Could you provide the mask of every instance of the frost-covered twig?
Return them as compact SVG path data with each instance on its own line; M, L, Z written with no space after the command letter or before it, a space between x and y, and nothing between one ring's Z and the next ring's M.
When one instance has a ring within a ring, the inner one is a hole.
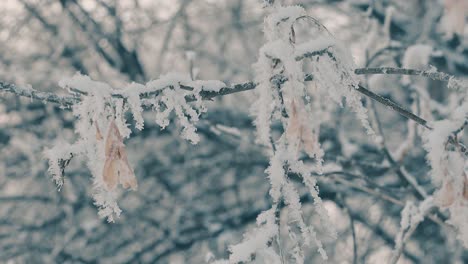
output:
M411 201L407 202L402 212L401 224L401 228L396 238L395 245L395 249L388 263L391 264L396 264L402 253L404 246L406 242L412 235L416 230L419 225L424 219L427 214L434 206L432 197L430 197L420 203L419 206L414 205Z
M48 92L41 92L29 87L27 88L19 87L14 84L5 82L0 80L0 92L6 92L14 94L18 96L21 96L46 102L56 103L64 106L69 107L78 102L79 102L79 98L68 96L60 96L54 93Z
M379 67L377 68L361 68L355 69L355 74L359 75L374 74L381 74L404 75L410 75L426 77L431 79L436 80L447 82L454 88L460 88L465 87L466 89L467 84L463 83L462 81L457 79L453 76L443 72L439 72L433 69L427 70L422 70L401 68L385 67Z
M14 94L14 95L39 100L43 102L47 102L56 103L68 107L78 103L82 100L80 96L61 96L51 92L43 92L30 88L24 88L8 82L0 81L0 92L4 92ZM210 100L216 97L228 95L245 91L256 89L256 84L252 82L245 82L247 83L236 84L232 86L224 86L217 91L203 90L199 93L203 100ZM160 90L140 93L140 99L151 99L161 95L162 89ZM193 91L193 87L185 85L180 85L181 90ZM121 94L112 94L112 98L119 98L124 99L125 97ZM189 103L196 100L192 95L185 98ZM72 91L80 95L86 95L88 93L72 89Z
M44 151L45 155L48 159L49 166L48 171L51 175L54 181L57 185L59 190L60 190L64 183L64 179L65 169L69 164L77 152L75 147L73 147L66 143L61 143L55 147Z
M386 106L392 110L393 110L403 116L414 121L420 125L429 129L431 129L431 127L427 124L428 122L422 118L405 109L396 103L389 99L376 94L360 85L359 86L356 90L361 93L373 100Z
M430 78L436 80L445 81L449 81L452 76L448 74L440 72L430 70L424 71L425 70L409 69L402 68L386 67L378 67L374 68L360 68L355 70L355 74L359 75L372 74L386 74L409 75L417 75Z

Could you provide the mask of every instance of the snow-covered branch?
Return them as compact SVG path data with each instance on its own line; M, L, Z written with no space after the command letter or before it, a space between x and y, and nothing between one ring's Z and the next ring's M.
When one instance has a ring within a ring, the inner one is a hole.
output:
M31 87L23 88L24 87L19 87L14 84L6 82L0 80L0 91L13 94L17 96L27 97L33 99L39 100L45 102L56 103L67 107L71 107L75 103L79 102L79 98L75 97L67 96L60 96L54 93L48 92L41 92L36 90Z
M72 96L61 96L51 92L41 92L31 88L22 88L10 83L0 81L0 91L1 91L46 102L57 103L66 107L70 107L81 100L80 95L87 95L82 92ZM453 84L461 85L463 83L448 74L437 72L433 73L426 71L412 69L392 68L385 67L381 68L359 68L355 70L355 74L399 74L418 75L428 77L437 80L453 82ZM389 99L379 95L364 87L360 84L356 91L373 100L406 117L427 128L429 128L427 121L396 103ZM203 100L210 100L214 98L251 90L256 88L257 84L253 82L247 82L228 86L224 86L216 90L201 90L199 94ZM143 107L148 109L152 106L145 104L145 99L149 99L157 97L163 89L170 87L168 86L156 91L138 93L143 102ZM186 85L180 84L181 90L193 91L193 87ZM312 81L315 77L311 74L306 74L303 81ZM124 99L123 95L119 93L114 93L111 97ZM186 96L186 102L192 102L197 100L192 96ZM276 76L278 80L286 81L285 78Z
M409 75L425 77L429 78L433 80L437 80L445 82L448 82L450 87L458 89L461 88L468 88L468 83L462 81L458 79L453 76L446 73L440 72L434 69L428 70L423 70L402 68L384 67L379 67L377 68L359 68L355 70L355 74L359 75L378 74L404 75Z

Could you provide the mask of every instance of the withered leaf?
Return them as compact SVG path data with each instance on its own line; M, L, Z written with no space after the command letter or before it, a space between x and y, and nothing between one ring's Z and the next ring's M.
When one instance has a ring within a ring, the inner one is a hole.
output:
M98 123L95 122L96 130L96 140L100 141L103 140L103 137L99 128Z
M453 182L449 181L448 181L444 183L442 188L441 189L438 194L437 199L441 207L447 207L453 204L455 199L454 189L453 186Z
M468 179L465 175L464 185L463 192L463 198L466 200L468 200Z
M313 157L316 148L315 135L310 126L307 122L306 118L305 107L303 103L299 101L293 100L291 103L291 110L289 114L289 122L286 130L286 134L288 141L296 147L297 151L301 150L301 149L311 157Z
M103 172L103 179L108 189L111 190L113 189L120 183L125 189L130 188L136 191L137 187L137 181L133 170L128 162L127 155L123 141L123 140L114 120L112 120L109 126L105 143L105 154L106 158L104 167Z

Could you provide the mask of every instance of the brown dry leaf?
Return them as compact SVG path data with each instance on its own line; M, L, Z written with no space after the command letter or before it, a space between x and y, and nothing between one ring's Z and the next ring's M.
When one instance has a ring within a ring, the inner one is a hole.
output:
M126 151L123 144L119 147L119 154L121 158L120 163L120 167L121 165L119 176L120 174L120 184L122 184L123 188L127 189L130 188L134 190L138 189L137 188L137 181L132 168L131 167L128 161Z
M119 165L117 160L113 160L106 158L106 159L103 172L103 179L106 184L108 190L112 190L113 189L117 186L118 180L118 167Z
M302 126L301 135L302 142L303 144L304 150L311 158L312 156L313 158L316 147L316 144L315 133L314 133L309 125L304 125L306 126Z
M106 159L103 172L103 179L106 184L107 188L110 190L114 189L119 182L125 189L130 188L136 191L137 187L137 181L135 176L133 170L128 162L127 155L123 141L123 140L117 127L113 119L110 123L106 139L105 146L105 153Z
M291 103L291 110L289 114L289 120L288 125L286 129L286 136L288 140L289 143L297 147L298 148L299 147L301 135L300 136L301 130L301 124L297 110L296 104L294 100Z
M296 102L294 99L291 103L291 111L289 114L289 121L288 126L286 130L286 134L289 142L296 146L297 150L303 149L310 157L314 157L314 151L316 147L315 136L310 126L304 123L305 121L305 105L301 102Z
M96 140L100 141L103 140L103 137L99 128L98 124L95 122L96 130Z
M437 199L441 207L447 207L453 204L455 197L453 185L453 182L449 181L448 181L444 183L443 186L439 192Z
M468 200L468 177L467 179L466 175L465 173L465 178L463 192L463 198L466 200Z

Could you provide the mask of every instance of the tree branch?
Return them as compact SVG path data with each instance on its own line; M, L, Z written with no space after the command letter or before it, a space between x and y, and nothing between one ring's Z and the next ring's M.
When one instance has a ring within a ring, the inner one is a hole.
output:
M32 88L27 88L19 87L13 84L1 81L0 82L0 92L6 92L14 94L14 95L26 97L46 102L56 103L66 107L70 107L74 104L80 101L80 98L76 97L68 96L60 96L54 93L48 92L42 92L35 90Z
M44 92L40 92L30 88L22 88L12 84L0 81L0 91L9 92L19 96L29 97L29 98L61 104L63 106L68 107L80 101L80 97L70 96L60 96L53 93ZM354 70L356 74L391 74L418 75L437 80L452 82L454 78L446 73L408 69L383 67L381 68L362 68ZM388 107L392 110L426 128L431 129L427 121L407 110L398 104L387 98L381 96L360 85L356 90L360 93L379 103ZM223 96L236 93L255 89L258 84L251 82L237 84L230 87L226 86L217 92L211 91L202 91L200 94L203 100L210 100L216 97ZM139 94L141 99L148 99L159 95L161 90L147 92ZM310 74L306 74L304 81L312 81L314 77ZM188 90L193 90L192 87L181 85L181 89ZM196 100L191 95L185 99L190 102ZM111 95L116 98L124 98L120 93ZM461 85L458 81L457 83Z
M441 81L448 82L454 85L454 88L461 88L463 85L461 81L457 79L453 76L446 73L434 71L435 70L429 70L423 71L425 70L410 69L402 68L382 67L377 68L359 68L355 70L355 74L359 75L372 74L378 74L401 75L411 75L425 77L435 80Z
M414 121L425 128L432 129L431 127L427 125L427 121L420 117L405 109L396 103L389 99L376 94L360 85L359 86L356 90L362 94L379 103L386 106L392 110L396 112L405 117Z

